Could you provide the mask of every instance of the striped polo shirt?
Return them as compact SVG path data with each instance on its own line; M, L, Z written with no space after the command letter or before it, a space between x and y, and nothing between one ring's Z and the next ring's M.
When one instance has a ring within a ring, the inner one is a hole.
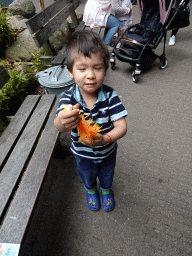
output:
M103 84L98 91L98 96L96 101L92 109L87 108L85 103L81 95L79 90L78 85L74 84L69 90L63 92L60 100L56 115L62 110L61 105L64 104L68 105L69 104L76 105L74 104L80 103L80 110L86 115L94 121L98 123L102 128L101 134L107 133L111 131L114 127L113 122L119 119L127 116L128 114L115 91L110 87ZM85 145L78 141L79 136L78 135L77 129L73 129L71 133L71 138L72 142L71 147L71 151L76 155L90 159L94 160L96 162L100 162L115 150L117 146L117 142L112 142L108 144L100 146L95 146L89 147Z

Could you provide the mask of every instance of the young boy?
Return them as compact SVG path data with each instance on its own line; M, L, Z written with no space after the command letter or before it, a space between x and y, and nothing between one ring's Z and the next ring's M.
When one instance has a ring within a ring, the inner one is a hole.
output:
M61 132L65 132L71 130L71 136L72 142L71 149L76 159L78 172L84 184L86 191L86 197L87 205L90 210L98 210L100 207L99 194L97 190L97 178L99 178L102 201L102 206L104 211L112 211L115 205L112 189L111 191L116 160L117 140L123 137L127 131L127 125L125 119L127 113L119 98L113 89L103 84L107 69L108 69L109 55L107 47L98 34L86 30L74 33L66 46L67 61L67 65L71 78L74 78L75 84L67 91L62 94L54 123L57 129ZM102 132L91 142L86 138L80 142L78 139L77 127L80 121L79 113L80 111L99 124L102 128ZM63 111L61 104L72 105L72 111Z

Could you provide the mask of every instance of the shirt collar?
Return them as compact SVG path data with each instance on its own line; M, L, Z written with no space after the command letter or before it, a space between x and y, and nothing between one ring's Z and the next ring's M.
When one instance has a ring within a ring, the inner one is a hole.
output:
M81 95L79 88L77 84L75 84L73 92L73 96L76 100L77 102L81 104L81 105L86 107L85 103L82 96ZM105 91L104 90L103 85L101 85L100 89L99 87L98 95L97 99L93 107L94 109L94 106L98 104L100 102L102 102L106 100L107 96Z

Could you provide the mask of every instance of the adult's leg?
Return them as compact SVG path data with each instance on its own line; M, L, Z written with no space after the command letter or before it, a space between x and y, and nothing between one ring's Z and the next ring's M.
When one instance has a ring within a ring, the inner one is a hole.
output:
M172 36L176 36L176 34L177 34L179 29L173 29L171 34L171 38ZM182 2L180 0L176 0L175 5L176 9L178 7L180 2Z
M176 29L172 30L171 36L169 42L169 46L174 46L175 44L176 39L176 35L179 29Z
M179 29L173 29L171 34L171 38L172 36L176 36L176 34L177 34ZM175 5L176 9L178 7L181 1L180 0L176 0Z
M176 34L177 34L179 29L173 29L171 34L171 38L172 36L176 36Z
M119 22L117 18L115 16L111 15L108 18L104 34L104 38L103 39L106 44L109 45L114 35L116 34L119 27Z

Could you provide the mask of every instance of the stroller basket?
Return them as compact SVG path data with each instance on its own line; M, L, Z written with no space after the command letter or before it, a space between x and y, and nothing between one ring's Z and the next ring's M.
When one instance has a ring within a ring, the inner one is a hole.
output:
M122 45L119 49L119 54L118 52L117 58L123 62L127 61L125 60L129 60L130 64L134 66L141 53L141 52L139 49L135 48L135 49L132 47L128 47L124 45ZM157 56L149 46L146 48L145 48L142 54L142 57L140 61L140 66L141 70L144 70L149 68L155 60L156 60ZM127 59L124 58L127 57Z

